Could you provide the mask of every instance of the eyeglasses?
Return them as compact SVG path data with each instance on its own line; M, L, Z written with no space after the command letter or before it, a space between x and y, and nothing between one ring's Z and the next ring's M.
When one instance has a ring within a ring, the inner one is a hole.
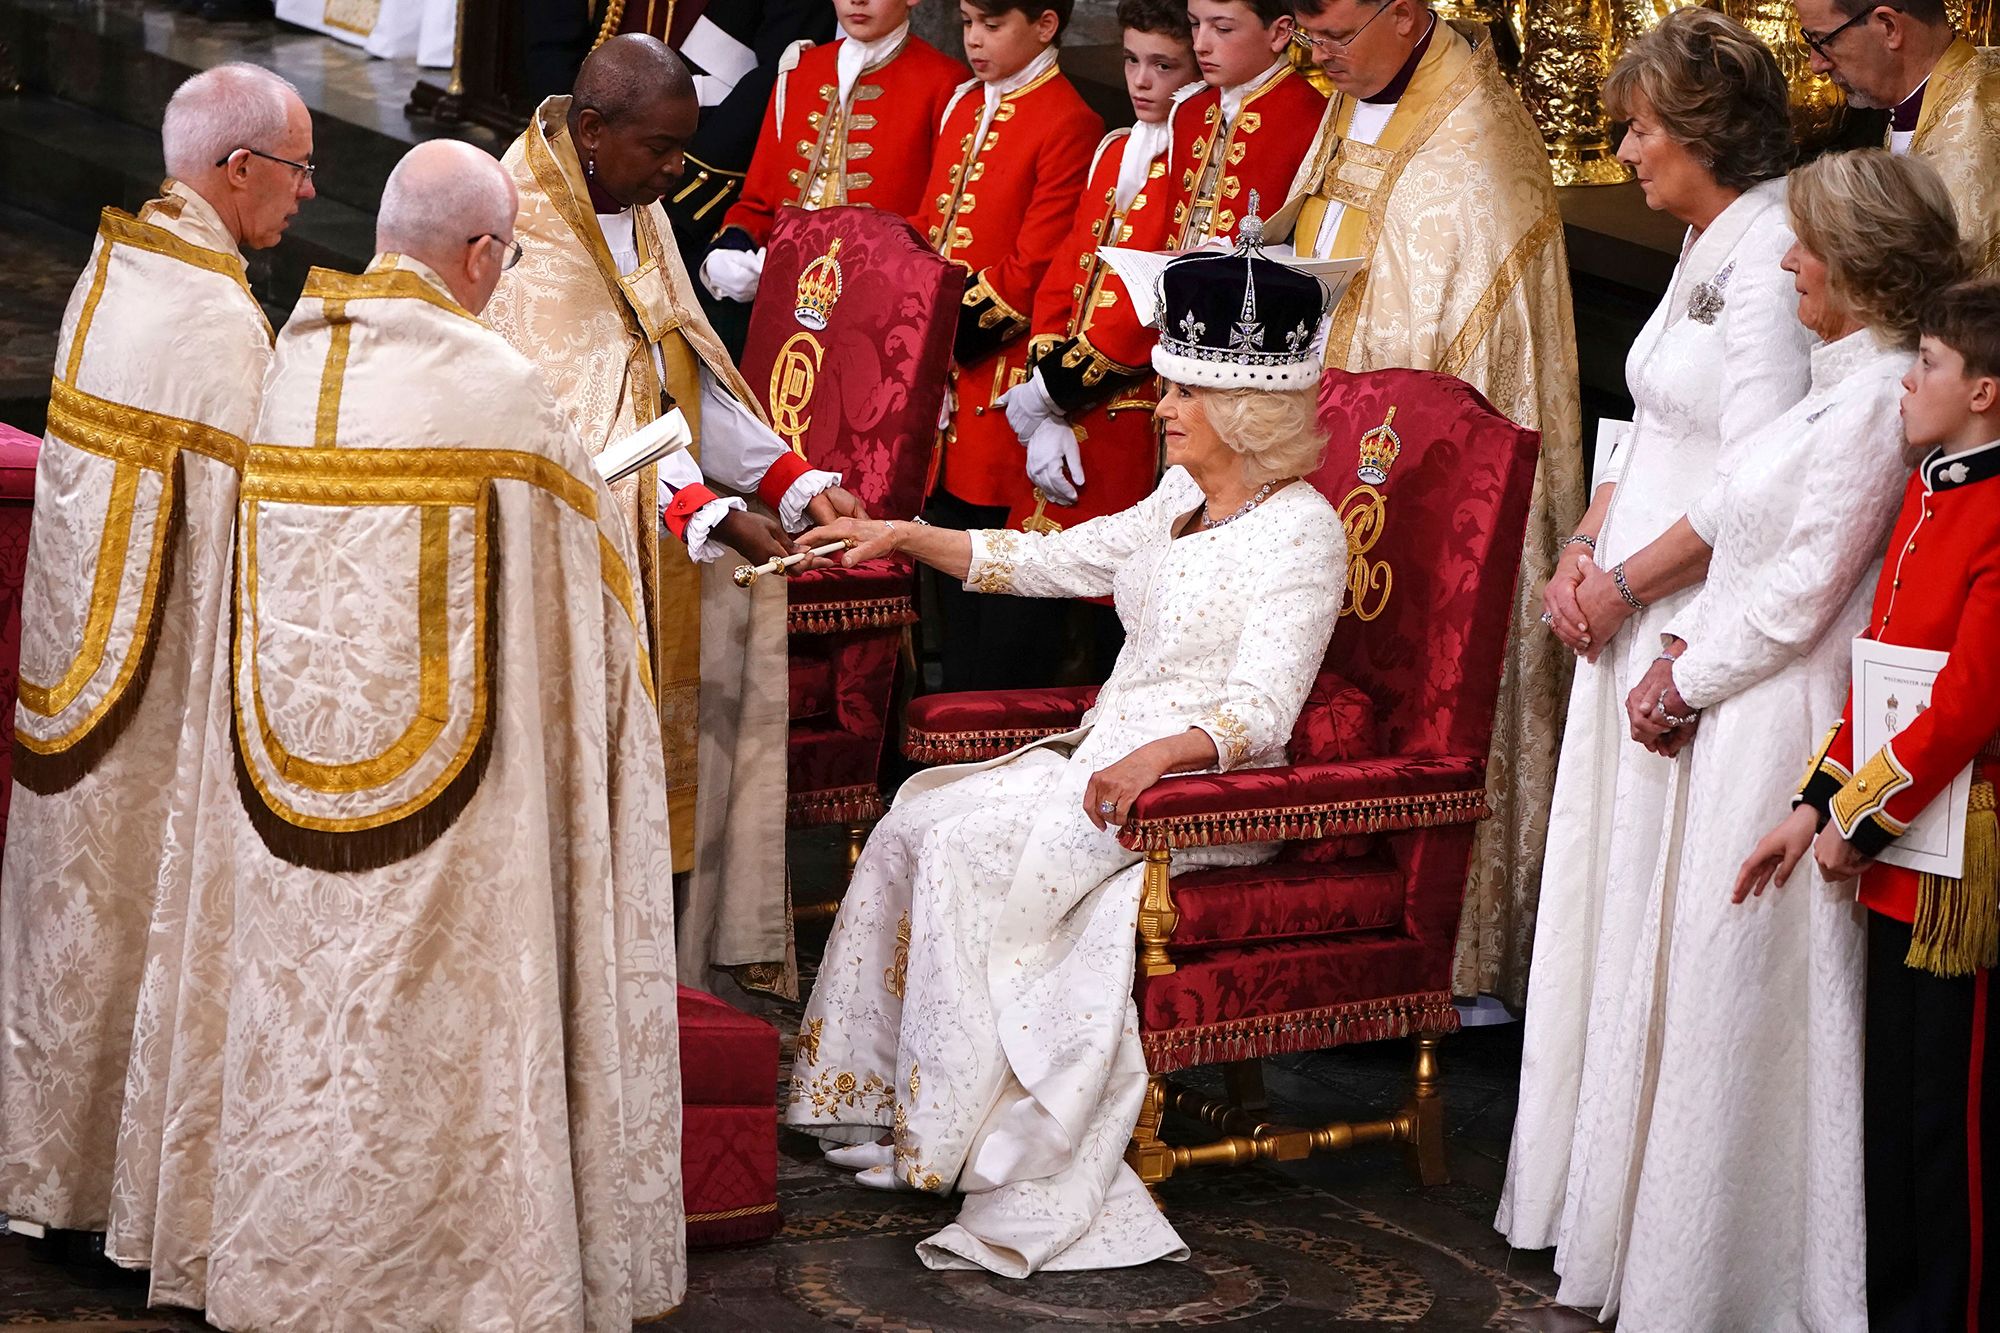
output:
M1829 48L1835 39L1850 28L1869 20L1879 5L1851 17L1835 28L1823 34L1801 28L1800 35L1803 42L1822 58L1831 62L1834 58Z
M290 168L301 175L307 183L313 180L317 165L310 161L298 162L248 147L239 147L226 154L214 164L218 167L226 166L236 153L246 153L252 156L275 162Z
M1394 0L1385 0L1372 16L1345 38L1338 38L1310 34L1302 28L1295 27L1291 35L1292 42L1303 47L1316 56L1348 47L1377 19L1394 7Z
M483 241L491 240L503 246L505 257L501 266L503 271L511 269L519 262L523 254L522 244L518 240L504 241L489 232L468 238L468 245L475 245Z

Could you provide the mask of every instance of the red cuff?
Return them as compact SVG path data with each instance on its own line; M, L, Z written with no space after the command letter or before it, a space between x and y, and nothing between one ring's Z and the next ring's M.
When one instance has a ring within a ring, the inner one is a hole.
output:
M704 485L696 483L681 488L661 510L661 520L674 537L685 542L685 531L690 520L700 509L720 498Z
M772 464L757 486L757 494L774 511L778 510L784 497L798 478L814 469L794 451L785 450Z

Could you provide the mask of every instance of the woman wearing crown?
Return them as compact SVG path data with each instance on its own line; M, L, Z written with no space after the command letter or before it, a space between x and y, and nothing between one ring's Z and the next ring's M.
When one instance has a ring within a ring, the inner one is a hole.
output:
M1152 363L1168 383L1159 409L1169 467L1154 494L1131 508L1054 534L947 530L916 523L845 519L806 535L800 544L852 539L849 564L900 551L961 580L969 591L1048 597L1112 596L1128 637L1109 679L1079 728L983 764L930 769L907 782L860 857L801 1028L785 1120L830 1142L832 1160L858 1169L862 1185L965 1194L960 1217L917 1248L931 1268L979 1266L1004 1275L1121 1266L1187 1253L1123 1157L1147 1082L1131 997L1141 864L1115 837L1138 795L1165 774L1278 765L1332 632L1344 584L1345 536L1332 506L1302 477L1316 468L1326 440L1313 410L1319 371L1312 338L1325 306L1319 282L1245 248L1232 255L1193 255L1168 265L1160 285L1162 335ZM1270 846L1197 852L1202 864L1246 864L1270 855Z

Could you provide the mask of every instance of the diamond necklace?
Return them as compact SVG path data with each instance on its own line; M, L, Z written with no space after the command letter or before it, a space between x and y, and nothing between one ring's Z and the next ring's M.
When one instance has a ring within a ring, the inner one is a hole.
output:
M1203 507L1199 523L1199 530L1206 531L1226 525L1246 515L1263 502L1276 487L1293 478L1284 478L1267 482L1240 507L1234 512L1220 519L1211 518L1205 502Z

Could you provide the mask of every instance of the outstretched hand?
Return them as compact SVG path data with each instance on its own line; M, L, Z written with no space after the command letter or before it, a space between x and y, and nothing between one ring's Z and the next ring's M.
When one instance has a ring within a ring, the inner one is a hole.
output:
M1159 741L1142 745L1119 760L1093 774L1084 791L1083 804L1086 815L1098 829L1119 828L1126 822L1139 795L1159 781L1167 772L1170 760Z
M863 517L839 517L808 530L797 539L796 550L805 551L830 542L845 541L853 543L852 547L837 557L839 564L849 567L890 554L897 549L895 525L886 521Z
M841 518L869 519L866 508L858 498L843 487L837 485L828 488L806 503L804 513L810 524L822 526Z
M1811 806L1801 805L1761 839L1740 867L1731 897L1732 903L1740 904L1752 896L1760 896L1766 887L1784 887L1799 862L1813 843L1818 814Z
M732 510L711 529L713 536L727 545L753 564L758 564L794 553L793 549L779 524L767 515L744 510Z

